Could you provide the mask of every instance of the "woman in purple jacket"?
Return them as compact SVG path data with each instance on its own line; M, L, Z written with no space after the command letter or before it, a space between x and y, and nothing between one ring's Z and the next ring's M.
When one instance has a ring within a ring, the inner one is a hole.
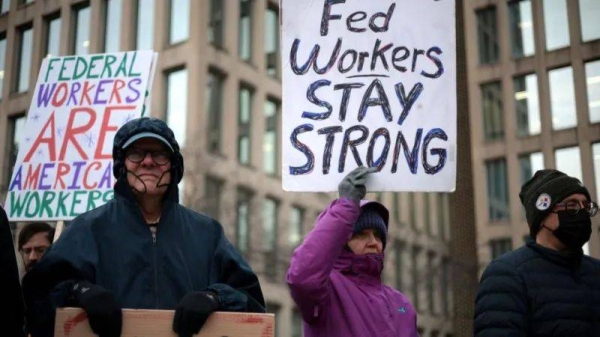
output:
M365 183L369 173L375 172L374 168L359 167L347 175L339 185L339 199L333 201L327 209L321 213L314 228L301 245L294 251L287 277L292 297L301 311L303 317L305 337L417 337L416 313L408 298L398 291L382 284L381 278L389 215L388 210L380 203L362 200L366 193Z

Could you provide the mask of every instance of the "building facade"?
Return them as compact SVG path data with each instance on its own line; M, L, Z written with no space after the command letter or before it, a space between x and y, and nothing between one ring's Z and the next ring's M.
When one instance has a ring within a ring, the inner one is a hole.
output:
M600 27L600 0L536 0L516 1L494 0L465 1L465 30L467 45L469 106L471 123L471 131L478 255L480 271L493 259L506 252L521 246L529 233L524 211L518 196L522 184L538 170L544 168L555 168L580 179L588 188L594 200L600 199ZM594 217L592 239L583 249L591 256L600 257L600 220Z
M285 281L290 254L312 227L317 216L336 194L284 192L281 187L281 79L278 0L2 0L0 8L0 149L0 200L4 201L40 65L43 57L152 49L160 53L152 90L151 115L165 120L173 129L183 149L186 171L180 187L184 204L218 219L224 225L227 236L247 258L259 276L267 302L268 311L276 313L276 336L301 336L301 318L290 297ZM450 285L452 266L448 248L450 238L449 195L438 193L370 193L367 197L379 200L389 208L391 214L384 277L386 283L400 289L410 297L418 311L421 337L452 337L452 289Z

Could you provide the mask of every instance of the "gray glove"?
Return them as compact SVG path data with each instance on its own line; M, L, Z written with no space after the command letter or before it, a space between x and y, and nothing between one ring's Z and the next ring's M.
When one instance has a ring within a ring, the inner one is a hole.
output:
M347 198L354 201L358 202L364 198L366 194L366 189L365 184L367 179L367 175L370 173L376 172L378 168L374 167L369 168L362 166L355 169L347 174L338 186L339 198Z

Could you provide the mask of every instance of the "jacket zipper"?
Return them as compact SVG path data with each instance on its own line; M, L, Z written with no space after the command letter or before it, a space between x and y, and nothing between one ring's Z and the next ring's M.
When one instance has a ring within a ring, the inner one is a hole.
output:
M158 273L157 268L158 270L157 261L157 249L156 245L157 239L156 230L157 232L157 227L149 227L152 235L152 241L154 260L154 281L155 303L155 308L157 309L159 308L158 293Z

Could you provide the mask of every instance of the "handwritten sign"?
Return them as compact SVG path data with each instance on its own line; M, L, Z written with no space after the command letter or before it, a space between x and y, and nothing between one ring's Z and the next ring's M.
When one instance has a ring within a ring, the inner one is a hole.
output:
M381 0L373 1L351 0L328 0L310 1L282 0L282 29L283 109L282 129L283 155L283 189L289 191L335 191L340 180L351 170L360 165L379 168L369 181L369 191L451 191L455 190L456 162L456 79L455 0Z
M105 203L113 197L112 146L114 135L120 126L130 120L141 116L151 85L149 80L155 69L157 54L151 51L135 51L123 53L45 58L42 63L26 122L5 205L11 221L26 220L68 220Z

